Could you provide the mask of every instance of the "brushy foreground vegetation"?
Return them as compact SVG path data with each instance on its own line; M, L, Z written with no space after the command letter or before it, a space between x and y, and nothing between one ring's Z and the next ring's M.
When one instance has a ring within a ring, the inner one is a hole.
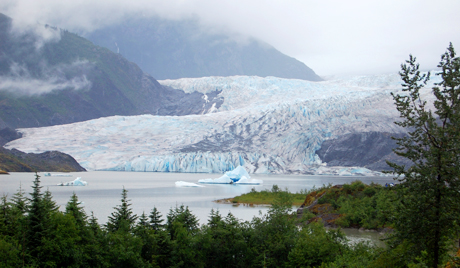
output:
M80 205L76 194L72 195L64 211L59 211L49 191L42 193L38 174L34 182L33 191L27 199L22 189L9 199L4 195L0 207L0 267L406 267L410 264L417 265L417 259L401 258L404 254L404 247L393 249L377 248L365 243L350 244L340 230L327 230L322 223L316 222L305 224L304 218L298 219L292 211L292 203L286 191L275 190L277 193L267 214L244 222L237 219L231 214L223 216L217 211L211 210L207 224L199 225L197 219L188 208L182 205L170 209L165 221L154 206L149 214L135 215L132 211L126 190L122 189L121 204L115 207L106 224L101 225L93 215L88 216ZM335 192L333 186L309 191L309 196L316 191L331 190L329 195L325 194L319 199L332 200ZM343 188L361 188L356 182Z
M367 185L358 180L349 184L339 185L323 185L322 187L296 193L290 193L287 189L281 190L277 185L273 185L271 190L254 191L254 188L248 193L229 199L228 201L235 204L245 203L250 205L273 204L275 200L284 199L296 206L300 206L298 212L300 217L305 221L312 222L321 220L326 226L333 227L348 227L370 229L393 228L392 217L395 209L396 197L393 187L376 184Z
M273 185L271 190L256 191L253 187L250 192L233 198L225 199L226 202L230 202L234 204L263 205L269 205L273 203L276 199L280 197L280 195L287 194L289 195L290 200L294 206L299 206L303 203L308 192L304 191L301 191L297 193L290 193L287 189L283 190L278 187L277 185Z

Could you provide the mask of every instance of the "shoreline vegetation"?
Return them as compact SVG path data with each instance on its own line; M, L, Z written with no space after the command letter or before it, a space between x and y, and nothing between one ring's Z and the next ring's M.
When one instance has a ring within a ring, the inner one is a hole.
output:
M390 226L391 222L386 220L394 211L395 206L388 205L397 187L386 187L375 184L366 185L360 181L342 185L329 185L293 194L274 185L272 189L259 192L253 190L240 200L262 200L261 196L270 196L271 205L266 215L255 216L251 221L240 221L231 214L223 215L211 209L208 222L201 225L188 207L181 205L171 209L165 218L153 205L152 211L138 215L134 214L127 190L123 188L120 203L114 209L106 224L99 224L93 213L88 216L74 192L64 210L60 211L49 190L41 192L40 177L37 173L30 199L21 187L9 200L3 195L0 205L0 246L6 250L0 253L0 263L7 267L19 267L23 264L34 267L208 267L406 267L406 261L398 258L404 252L362 241L351 243L342 230L325 227L326 215L337 213L341 216L334 220L337 225L350 227L365 226ZM302 194L301 214L292 211L293 198ZM455 256L456 251L449 254ZM335 208L329 210L324 207Z
M326 227L339 228L352 228L370 230L374 230L380 232L387 232L392 230L393 226L391 216L395 209L395 192L392 187L372 183L369 185L357 180L349 184L337 185L324 185L319 188L314 188L310 190L293 193L289 192L288 189L283 190L274 184L271 190L255 191L254 188L248 193L231 198L216 200L214 202L225 204L249 206L271 206L283 194L293 206L297 207L297 218L303 223L321 222Z
M232 198L227 198L215 200L214 202L224 204L231 204L236 206L240 205L247 206L270 206L274 201L277 197L279 192L286 192L291 196L292 200L292 205L297 207L303 204L307 192L302 191L299 193L290 193L287 189L283 191L277 185L273 185L272 189L270 190L255 191L255 188L252 188L250 192L245 194L240 195Z

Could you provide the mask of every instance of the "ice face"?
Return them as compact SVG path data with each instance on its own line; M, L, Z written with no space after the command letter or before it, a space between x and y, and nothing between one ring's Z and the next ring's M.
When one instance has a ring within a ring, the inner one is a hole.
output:
M389 92L400 93L400 82L398 74L377 76L361 76L317 82L269 77L265 78L241 76L169 80L161 81L162 84L181 89L186 92L199 91L204 93L220 91L219 96L224 98L224 103L212 113L200 115L176 116L155 116L151 115L129 116L113 116L72 124L40 128L20 129L24 137L9 143L4 147L17 149L27 152L39 153L49 150L58 150L71 155L87 170L99 170L224 173L242 165L249 173L260 173L321 172L326 169L316 153L323 141L346 133L376 131L394 133L405 131L393 123L399 116ZM421 94L430 97L431 83Z

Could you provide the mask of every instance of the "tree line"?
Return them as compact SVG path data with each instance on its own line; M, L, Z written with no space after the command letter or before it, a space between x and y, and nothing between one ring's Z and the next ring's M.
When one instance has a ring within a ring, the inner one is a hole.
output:
M8 200L4 195L1 202L0 229L0 267L291 267L329 265L354 262L366 263L358 256L368 255L368 261L372 261L372 257L376 249L369 245L350 245L341 231L328 231L319 223L299 227L299 221L291 214L292 202L284 196L274 202L266 215L254 217L252 221L240 221L230 213L224 217L217 211L211 210L207 223L200 226L196 217L186 206L182 205L171 208L165 219L154 206L149 214L135 215L132 211L127 189L122 190L120 204L116 206L105 224L99 224L93 214L88 216L79 202L76 193L71 196L63 212L59 210L49 191L41 192L40 177L36 175L30 196L26 196L24 190L20 189Z

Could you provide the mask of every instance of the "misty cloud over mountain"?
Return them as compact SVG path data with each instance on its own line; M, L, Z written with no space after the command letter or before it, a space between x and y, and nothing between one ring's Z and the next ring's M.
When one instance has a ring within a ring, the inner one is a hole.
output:
M59 39L50 39L40 47L36 45L36 40L45 40L33 32L23 33L15 32L10 18L0 13L0 122L9 128L43 126L78 122L111 115L136 115L140 114L171 115L199 114L220 106L222 99L216 93L206 95L199 93L187 93L183 91L162 86L151 76L145 73L135 64L105 48L99 47L85 39L67 31L43 25L43 27L59 33Z
M61 39L62 30L44 25L33 24L25 30L18 32L13 29L11 19L0 13L0 47L2 48L0 58L0 91L9 92L16 96L20 96L24 95L28 96L45 94L53 91L66 89L75 90L90 89L91 83L87 77L94 67L92 63L85 59L74 58L70 61L60 61L59 55L52 57L53 52L52 49Z
M71 1L49 0L7 0L0 2L0 12L15 19L14 28L19 31L37 23L53 25L84 36L96 30L123 23L126 19L158 17L173 21L197 19L201 28L208 32L221 35L251 37L269 44L281 52L303 62L321 76L347 74L360 75L398 72L400 64L411 54L417 56L422 66L428 70L436 68L441 53L451 41L455 45L460 44L459 30L451 25L460 25L460 17L457 12L460 8L460 1L445 0L435 1L366 1L357 0L343 1L339 0L323 1L271 1L259 0L245 1L241 0L225 1L199 0L133 0L129 1L117 0L89 0Z
M314 81L322 80L315 72L303 63L280 52L268 44L257 40L236 34L230 35L217 33L208 28L203 28L197 19L179 20L167 20L156 17L140 17L125 20L120 23L105 27L90 33L86 37L98 45L106 47L136 63L145 71L157 79L174 79L188 77L251 75L263 77L272 76L283 78L293 78Z
M34 95L39 95L52 92L52 91L65 89L78 90L88 89L91 87L91 83L87 78L86 73L93 67L88 61L84 60L85 61L76 61L70 64L61 64L50 67L44 61L40 65L41 69L38 76L34 76L25 65L21 65L13 61L10 66L10 72L4 75L0 75L0 91L4 91L12 93L16 96L20 96L25 95L29 96Z

